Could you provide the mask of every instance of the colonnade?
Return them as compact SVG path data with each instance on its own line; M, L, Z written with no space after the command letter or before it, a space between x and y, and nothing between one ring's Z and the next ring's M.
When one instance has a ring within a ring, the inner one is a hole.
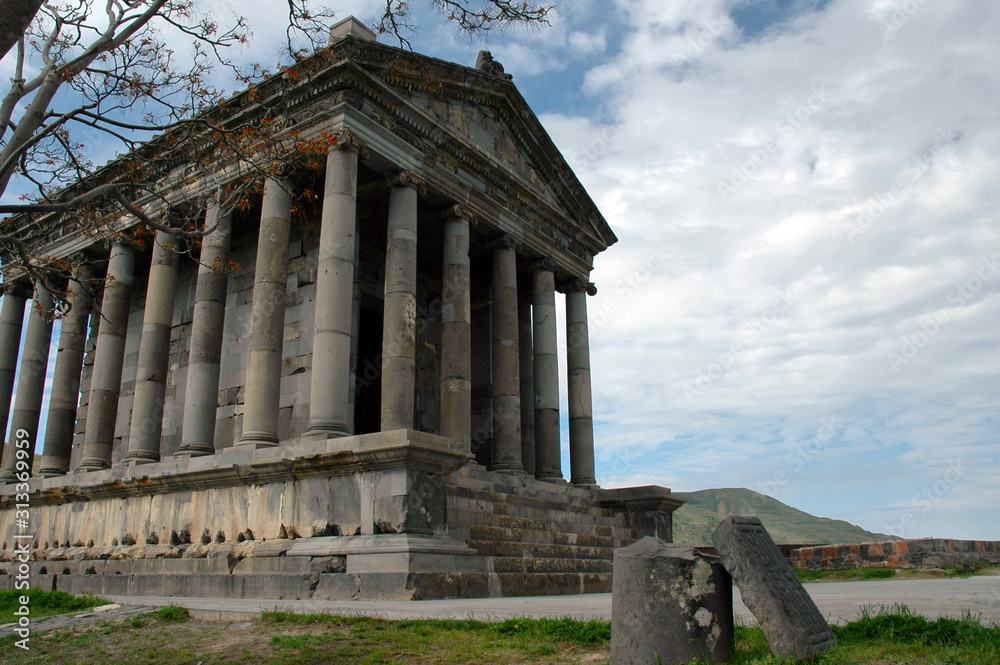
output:
M527 473L543 480L561 480L558 349L555 299L557 276L554 261L525 256L516 237L501 234L486 247L491 265L491 412L494 470L509 473ZM308 435L332 438L352 435L350 399L353 291L356 270L358 145L347 133L328 153L320 233L314 321ZM291 183L271 177L264 186L247 352L243 430L236 446L279 446L278 423L289 238L292 215ZM413 428L417 337L417 209L423 186L418 176L403 172L393 178L389 188L381 375L381 430ZM213 455L228 275L217 269L228 262L233 220L214 201L207 204L206 221L214 230L204 238L195 294L179 456ZM458 449L471 450L472 400L470 229L476 221L465 206L455 204L443 212L440 431ZM146 294L126 460L144 464L160 460L171 328L178 277L178 254L170 248L172 239L161 231L154 245ZM122 240L112 246L103 292L80 470L102 469L111 466L137 250ZM63 320L40 474L50 476L70 472L70 456L92 297L88 289L77 288L71 297L72 309ZM581 279L558 283L566 295L567 370L571 483L595 485L590 363L586 296L594 287ZM48 290L35 286L9 428L36 435L38 427L52 325L39 311L52 308ZM23 286L6 293L0 313L0 420L7 424L27 297ZM15 479L15 454L9 444L3 454L0 481ZM518 290L518 267L527 268L530 290ZM79 281L88 283L95 275L86 272Z

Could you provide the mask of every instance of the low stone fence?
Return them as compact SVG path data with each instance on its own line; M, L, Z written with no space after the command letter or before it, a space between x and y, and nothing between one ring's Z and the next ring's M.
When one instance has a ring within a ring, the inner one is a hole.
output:
M948 567L960 564L977 564L1000 565L1000 541L978 541L928 538L927 539L890 541L873 543L832 545L800 548L791 552L792 567L801 570L839 570L874 567L927 569Z

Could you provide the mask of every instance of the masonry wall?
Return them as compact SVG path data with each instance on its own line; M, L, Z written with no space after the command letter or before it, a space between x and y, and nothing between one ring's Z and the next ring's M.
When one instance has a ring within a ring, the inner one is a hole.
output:
M820 546L797 549L791 552L791 561L794 568L801 570L842 570L873 567L922 569L954 566L959 564L980 563L1000 566L1000 541L977 541L929 538L930 539L890 541L878 543Z

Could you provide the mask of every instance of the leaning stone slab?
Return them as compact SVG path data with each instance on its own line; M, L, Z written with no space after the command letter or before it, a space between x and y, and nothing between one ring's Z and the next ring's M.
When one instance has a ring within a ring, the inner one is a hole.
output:
M645 537L632 545L615 550L613 563L611 661L617 665L686 665L698 657L712 663L728 663L733 643L732 581L717 557L700 553L689 545L669 543L654 537Z
M713 533L713 542L725 567L741 591L743 601L753 614L764 631L773 654L779 657L803 659L814 658L836 646L836 639L828 623L795 575L759 519L754 517L728 516Z

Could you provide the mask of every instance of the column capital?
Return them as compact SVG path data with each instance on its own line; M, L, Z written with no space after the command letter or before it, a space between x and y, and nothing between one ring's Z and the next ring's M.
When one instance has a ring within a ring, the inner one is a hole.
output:
M2 287L5 294L13 295L22 298L26 300L32 297L33 290L33 286L30 281L22 280L17 280L11 283L4 283Z
M520 252L522 248L522 244L517 238L510 234L503 234L486 243L486 249L490 251L500 248L511 249L516 252Z
M392 176L388 179L390 188L396 188L409 187L417 190L420 195L426 195L426 187L422 178L414 172L410 171L403 171Z
M460 218L466 220L470 226L474 226L478 224L478 218L473 213L469 207L461 204L456 203L445 208L442 212L441 217L446 221L455 218Z
M330 134L334 141L330 148L333 150L348 150L357 153L363 158L367 158L369 155L368 146L351 130L345 127L334 131Z
M560 282L557 286L557 290L563 293L584 292L591 297L597 295L597 288L594 283L578 278L574 278Z
M549 257L542 257L529 264L529 270L533 273L539 271L545 271L555 273L556 269L555 261Z

